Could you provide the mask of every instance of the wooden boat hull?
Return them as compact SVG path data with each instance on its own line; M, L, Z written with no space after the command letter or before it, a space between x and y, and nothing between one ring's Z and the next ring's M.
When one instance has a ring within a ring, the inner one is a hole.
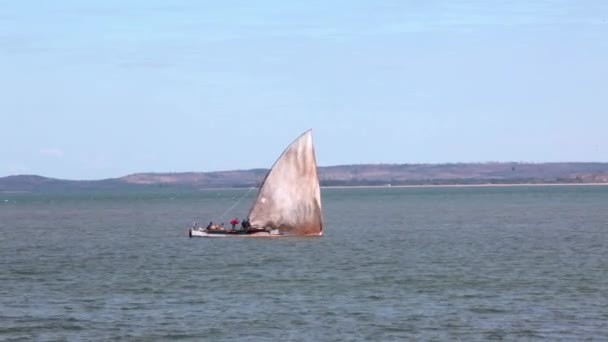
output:
M189 237L221 238L230 237L277 237L284 236L277 229L268 231L263 230L253 231L242 231L238 230L234 231L228 230L218 230L212 231L204 229L189 229Z

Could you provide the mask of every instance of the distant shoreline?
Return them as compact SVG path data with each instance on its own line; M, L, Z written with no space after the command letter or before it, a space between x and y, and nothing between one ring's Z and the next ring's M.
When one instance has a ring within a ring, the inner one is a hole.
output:
M486 183L484 184L430 184L408 185L364 185L342 186L321 186L322 189L355 189L388 188L433 188L466 187L517 187L534 186L538 187L547 186L608 186L608 183L512 183L498 184ZM233 190L247 190L252 187L233 187L231 188L201 188L197 190L204 191Z
M321 187L327 189L348 189L379 188L470 187L547 186L570 185L590 186L608 184L608 162L519 163L513 162L496 163L415 164L364 164L318 167L317 171ZM267 174L267 169L241 170L205 172L141 173L133 174L122 177L98 180L68 180L51 178L35 175L14 175L0 178L0 191L62 192L111 191L137 191L188 190L247 189L253 186L257 187Z
M562 186L566 187L579 186L608 186L608 183L510 183L498 184L486 183L484 184L428 184L406 185L364 185L342 186L321 186L320 189L379 189L402 188L478 188L501 187L555 187ZM252 189L258 191L257 187L224 187L220 188L203 188L195 189L195 191L240 191ZM22 194L41 193L37 191L17 190L0 190L0 194ZM76 192L94 192L97 190L91 189L85 189ZM137 192L139 189L130 189L126 192ZM63 191L55 189L53 192L60 193ZM72 190L66 189L67 192L75 192Z
M508 183L500 184L486 183L484 184L428 184L406 185L372 185L350 186L321 186L321 188L411 188L444 187L511 187L534 186L608 186L608 183Z

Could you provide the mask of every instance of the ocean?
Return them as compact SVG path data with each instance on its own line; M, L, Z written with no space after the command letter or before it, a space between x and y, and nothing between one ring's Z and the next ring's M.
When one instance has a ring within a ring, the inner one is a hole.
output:
M172 192L52 194L0 193L0 341L158 340L262 341L541 340L608 340L608 186L515 186L511 187L454 187L322 189L325 228L323 237L259 239L235 238L218 239L188 238L187 232L194 220L205 226L210 220L228 223L232 217L244 218L254 198L255 190L215 190L192 192Z

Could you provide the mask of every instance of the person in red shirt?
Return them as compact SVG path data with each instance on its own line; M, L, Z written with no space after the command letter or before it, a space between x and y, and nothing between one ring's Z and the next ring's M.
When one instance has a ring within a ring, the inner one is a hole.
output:
M232 229L234 230L236 225L240 222L239 221L238 218L233 218L230 222L231 226L232 224Z

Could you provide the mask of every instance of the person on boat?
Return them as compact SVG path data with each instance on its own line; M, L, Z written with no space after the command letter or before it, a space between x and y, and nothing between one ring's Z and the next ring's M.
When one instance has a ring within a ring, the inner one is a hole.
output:
M195 229L197 228L197 222L195 221L194 220L192 228Z
M210 221L206 228L207 229L211 229L213 227L213 223L214 222Z
M241 223L241 227L244 229L250 228L251 226L249 220L250 219L243 219L243 221Z
M224 223L222 222L219 229L221 230L225 230Z
M232 224L232 229L234 230L236 225L240 222L239 221L238 218L233 218L230 222L231 226Z

